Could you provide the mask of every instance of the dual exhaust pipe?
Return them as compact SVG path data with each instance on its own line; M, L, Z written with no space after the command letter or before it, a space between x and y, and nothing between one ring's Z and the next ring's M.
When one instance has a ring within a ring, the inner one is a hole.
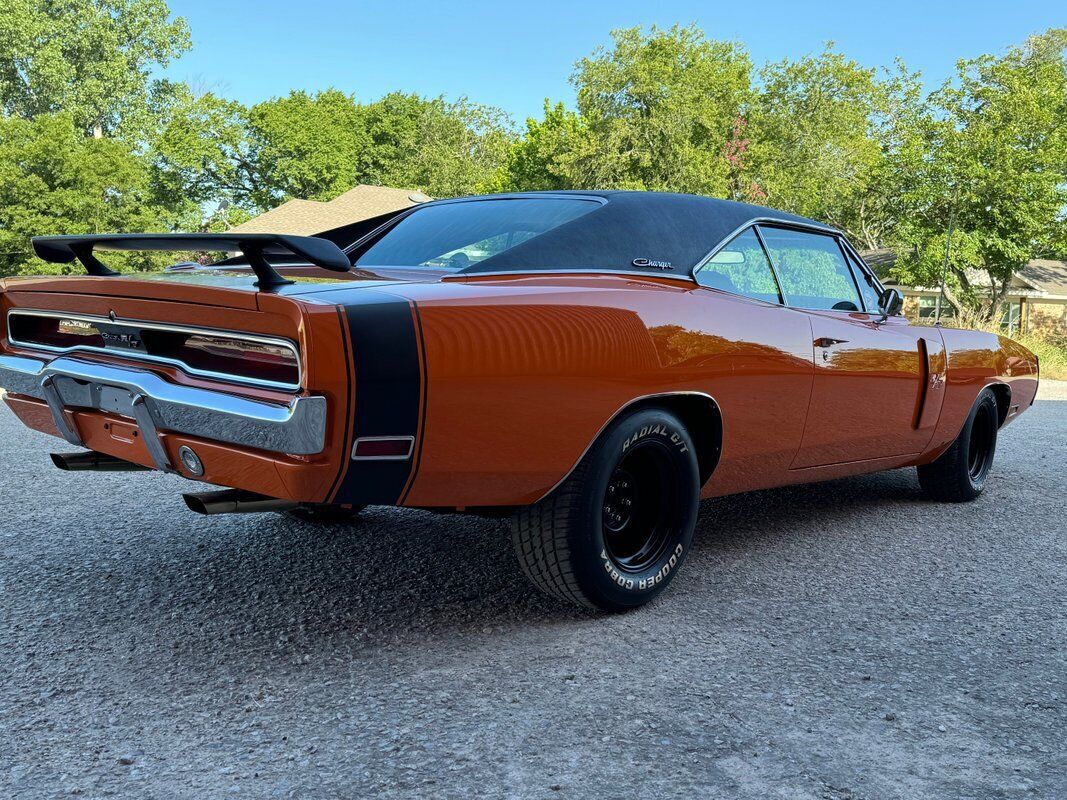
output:
M146 471L150 468L105 454L93 451L74 453L52 453L50 456L55 466L63 471L99 471L112 472L135 471Z
M205 515L274 512L283 512L298 508L300 504L292 501L273 498L241 490L229 489L211 492L182 494L189 510ZM122 472L147 471L152 468L94 451L75 453L52 453L50 457L57 468L66 471Z
M233 514L289 511L298 508L300 504L292 501L273 498L241 490L228 489L214 492L182 494L187 506L191 510L203 515Z

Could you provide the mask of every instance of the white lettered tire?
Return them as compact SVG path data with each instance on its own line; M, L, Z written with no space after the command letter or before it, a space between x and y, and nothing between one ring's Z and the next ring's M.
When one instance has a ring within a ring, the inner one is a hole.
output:
M673 580L689 551L696 522L700 487L698 463L691 435L673 414L659 408L642 408L621 416L604 431L572 473L551 495L534 505L518 510L512 519L513 542L520 565L530 580L546 594L589 608L616 612L640 606L654 598Z

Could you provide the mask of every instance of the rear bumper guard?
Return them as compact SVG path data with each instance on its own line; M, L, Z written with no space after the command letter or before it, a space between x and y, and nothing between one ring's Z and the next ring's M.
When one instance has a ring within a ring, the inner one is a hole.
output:
M163 430L278 453L309 456L324 450L327 408L324 396L297 397L285 405L257 401L205 389L175 385L148 371L61 356L49 362L20 356L0 355L0 388L47 402L59 433L71 444L84 446L79 433L70 424L64 411L78 409L99 409L136 420L157 469L174 471L158 435Z

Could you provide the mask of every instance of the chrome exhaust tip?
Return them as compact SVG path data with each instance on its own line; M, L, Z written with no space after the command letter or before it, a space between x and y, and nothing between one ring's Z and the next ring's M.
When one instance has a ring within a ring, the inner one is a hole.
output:
M297 508L300 504L292 501L273 498L245 491L229 489L215 492L183 494L183 499L190 510L203 515L236 514L245 513L282 512Z
M65 471L147 471L151 468L109 455L93 451L73 453L51 453L50 458L56 467Z

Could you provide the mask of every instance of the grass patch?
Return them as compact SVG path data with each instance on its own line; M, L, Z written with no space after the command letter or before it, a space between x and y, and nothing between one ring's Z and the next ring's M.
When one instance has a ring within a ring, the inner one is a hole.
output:
M1050 337L1037 334L1021 333L1011 337L1016 341L1031 351L1038 357L1040 370L1040 377L1052 380L1067 380L1067 346L1062 337Z

